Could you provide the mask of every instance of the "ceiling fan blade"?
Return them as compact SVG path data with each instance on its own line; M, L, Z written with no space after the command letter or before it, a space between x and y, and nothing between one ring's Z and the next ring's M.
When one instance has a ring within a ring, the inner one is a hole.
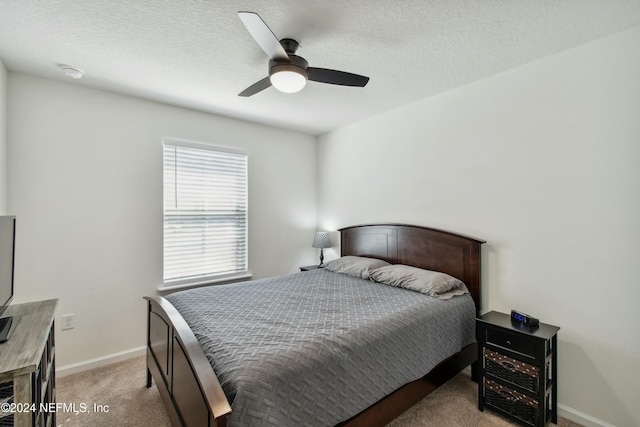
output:
M270 77L266 77L250 86L237 95L243 97L248 97L260 92L261 91L270 87L271 85Z
M307 70L309 80L325 83L338 85L364 87L368 82L370 78L361 75L335 70L322 68L308 67Z
M249 32L261 48L263 49L270 59L283 59L287 60L289 57L277 38L258 14L253 12L239 11L238 14L240 18Z

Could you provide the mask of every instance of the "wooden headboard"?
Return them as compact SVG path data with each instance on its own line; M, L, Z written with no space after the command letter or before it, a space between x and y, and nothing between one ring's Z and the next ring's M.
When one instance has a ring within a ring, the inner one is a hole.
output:
M393 264L403 264L446 273L463 281L469 290L476 306L476 311L480 313L481 293L481 265L480 261L481 253L480 247L485 241L445 231L425 227L399 224L372 224L347 227L340 229L341 255L367 256L382 259Z

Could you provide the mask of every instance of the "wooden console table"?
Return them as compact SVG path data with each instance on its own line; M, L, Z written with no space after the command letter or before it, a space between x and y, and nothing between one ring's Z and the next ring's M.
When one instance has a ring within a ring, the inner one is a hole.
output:
M0 344L0 400L3 404L0 410L0 426L31 426L48 427L55 426L55 360L54 315L57 299L8 306L3 316L14 316L14 320L18 322L9 341ZM12 409L5 412L1 409Z

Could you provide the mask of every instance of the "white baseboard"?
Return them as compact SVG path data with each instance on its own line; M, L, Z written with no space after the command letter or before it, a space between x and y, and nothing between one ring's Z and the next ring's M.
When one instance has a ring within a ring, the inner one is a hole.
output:
M601 420L582 412L562 404L558 404L558 415L569 420L577 423L585 427L615 427L614 425Z
M136 348L88 360L72 364L61 366L56 368L56 376L61 377L86 370L91 369L136 357L145 355L146 351L146 346Z

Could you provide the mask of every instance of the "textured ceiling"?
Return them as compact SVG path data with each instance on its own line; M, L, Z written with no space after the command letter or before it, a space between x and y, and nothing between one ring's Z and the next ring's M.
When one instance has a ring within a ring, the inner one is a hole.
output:
M196 109L310 133L317 134L405 105L505 70L640 24L640 0L410 0L398 1L362 0L340 1L314 0L239 1L221 0L0 0L0 57L8 70L48 77ZM299 55L307 59L311 66L337 69L370 76L371 80L365 88L340 87L311 82L298 94L283 94L271 88L247 99L236 94L267 75L267 57L248 33L236 13L239 9L258 12L278 38L290 37L300 41ZM72 82L56 65L68 64L85 70L85 78Z

